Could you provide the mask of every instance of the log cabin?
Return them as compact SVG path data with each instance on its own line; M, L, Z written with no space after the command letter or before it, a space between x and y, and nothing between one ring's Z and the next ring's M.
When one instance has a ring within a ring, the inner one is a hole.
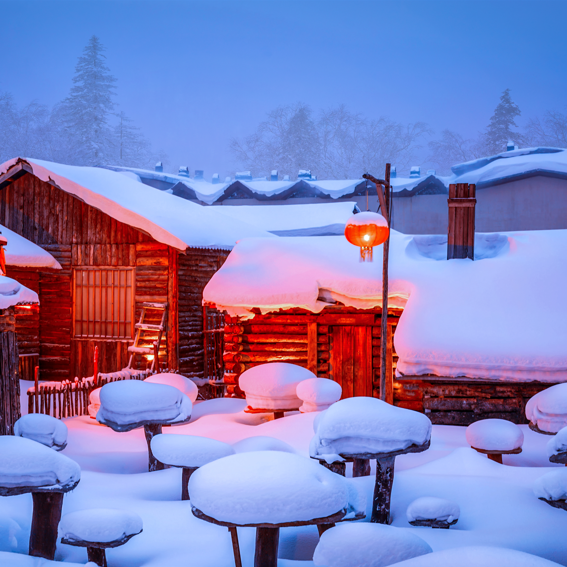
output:
M15 158L0 166L0 224L42 248L54 257L62 268L51 272L40 270L37 288L40 300L39 323L39 366L42 379L57 381L92 375L94 348L99 347L99 372L113 372L128 365L133 354L133 364L144 366L152 355L146 354L162 332L158 359L162 368L170 368L196 380L203 379L203 330L202 289L239 238L250 236L276 237L249 224L217 214L214 210L148 187L125 175L100 168L69 166L36 160ZM139 351L128 353L139 327L141 331ZM168 307L162 326L163 308ZM139 322L144 309L147 317Z
M566 327L567 304L561 291L567 272L562 252L567 248L567 230L514 233L477 234L474 240L474 261L469 258L447 260L448 236L413 236L391 231L388 327L393 338L387 341L391 397L396 405L426 413L435 424L467 425L477 420L492 417L525 424L524 408L529 397L551 385L567 381ZM223 266L204 288L204 301L226 313L225 341L226 381L237 396L238 375L250 366L278 360L299 364L342 384L344 396L361 395L378 396L379 342L382 264L381 247L374 249L374 263L359 263L359 252L342 236L244 240L238 243ZM544 308L538 289L550 300L550 308Z

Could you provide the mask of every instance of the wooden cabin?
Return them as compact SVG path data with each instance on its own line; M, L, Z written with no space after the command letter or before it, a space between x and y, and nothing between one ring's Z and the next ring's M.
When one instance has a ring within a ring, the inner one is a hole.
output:
M130 359L128 348L133 342L142 311L147 307L139 347L149 349L158 337L162 311L153 308L155 304L168 305L159 353L160 367L175 370L195 379L203 378L203 332L202 291L206 283L222 264L236 240L244 236L267 235L264 231L216 214L213 210L155 190L121 174L97 168L85 168L32 160L13 159L0 166L0 224L50 253L62 267L58 270L18 273L39 295L39 365L42 379L57 381L92 375L94 348L99 347L99 372L112 372L127 367ZM134 364L145 369L151 354L135 353Z

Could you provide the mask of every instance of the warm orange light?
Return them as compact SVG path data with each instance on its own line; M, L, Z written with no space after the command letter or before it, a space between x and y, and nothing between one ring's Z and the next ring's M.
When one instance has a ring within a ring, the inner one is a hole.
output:
M151 362L152 361L154 360L154 355L146 355L146 359Z
M381 244L387 240L389 233L389 228L386 219L381 215L377 213L366 211L352 216L347 222L345 228L345 238L352 244L360 247L361 261L372 261L372 248Z

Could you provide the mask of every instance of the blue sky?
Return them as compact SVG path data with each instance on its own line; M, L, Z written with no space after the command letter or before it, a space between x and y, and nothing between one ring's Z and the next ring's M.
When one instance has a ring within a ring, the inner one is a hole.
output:
M279 105L303 100L315 110L341 103L370 117L386 116L402 122L425 121L437 132L448 127L470 136L485 127L505 87L523 112L522 121L550 109L566 110L567 2L538 0L365 1L279 0L136 1L102 0L52 1L2 0L0 5L4 28L0 37L0 89L12 92L20 104L35 99L50 105L67 96L77 58L91 35L98 35L106 48L109 67L118 80L118 103L142 128L155 147L167 150L173 165L184 164L192 169L204 169L207 178L214 172L227 172L235 165L227 148L230 138L250 133L269 110Z

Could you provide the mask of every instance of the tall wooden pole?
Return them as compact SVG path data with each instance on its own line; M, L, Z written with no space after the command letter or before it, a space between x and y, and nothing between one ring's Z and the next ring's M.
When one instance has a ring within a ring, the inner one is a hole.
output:
M390 231L388 237L384 243L383 248L383 264L382 279L383 283L382 304L381 335L381 351L380 356L381 360L380 369L380 399L387 402L386 390L387 364L387 341L388 327L387 323L388 319L388 273L389 253ZM391 201L390 178L390 171L391 165L386 163L384 194L384 200L386 208L382 215L386 218L389 228L391 225ZM378 191L382 191L382 186L377 187Z

